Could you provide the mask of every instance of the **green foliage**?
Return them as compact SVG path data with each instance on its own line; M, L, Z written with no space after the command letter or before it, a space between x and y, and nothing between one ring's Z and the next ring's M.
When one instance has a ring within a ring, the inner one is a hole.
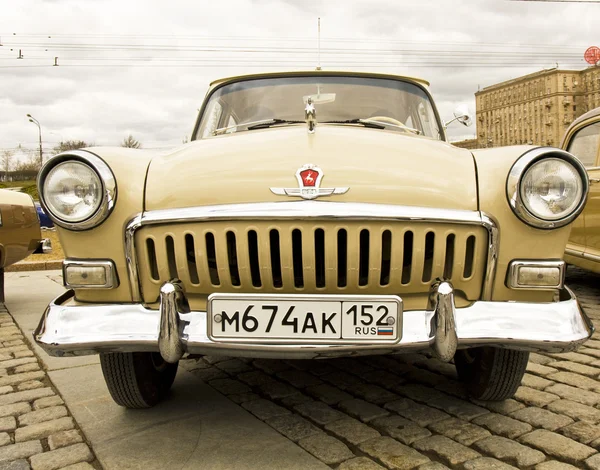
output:
M39 196L37 186L36 184L31 185L22 187L21 192L28 194L36 201L40 200L39 199Z
M77 150L75 149L86 148L94 145L81 140L68 140L66 141L62 141L57 145L53 148L53 152L56 154L70 150Z
M137 140L130 134L129 136L125 138L121 144L122 147L138 149L141 148L141 143Z
M18 181L9 181L0 183L0 189L13 188L22 188L18 191L28 194L33 197L34 200L38 201L39 197L35 180L20 180Z

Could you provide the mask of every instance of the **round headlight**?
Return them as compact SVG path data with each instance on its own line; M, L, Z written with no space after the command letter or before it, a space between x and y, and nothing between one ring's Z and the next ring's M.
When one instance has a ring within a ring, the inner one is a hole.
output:
M38 185L41 204L56 225L72 230L85 230L95 227L103 222L110 214L114 208L117 196L116 182L113 173L103 160L91 152L82 150L73 150L52 158L42 167L38 177Z
M516 215L530 225L540 228L555 228L563 226L575 219L583 209L587 195L588 187L588 181L585 169L579 160L568 153L557 149L538 148L524 154L513 166L507 181L507 195L511 206Z
M564 160L556 158L547 158L534 163L524 174L521 183L521 197L526 208L535 216L545 220L560 220L570 215L577 207L581 200L583 189L582 179L574 166Z
M50 212L56 217L64 221L74 223L84 221L93 215L100 206L103 196L102 183L96 172L89 166L78 161L67 161L59 164L49 171L45 179L43 190L46 205Z

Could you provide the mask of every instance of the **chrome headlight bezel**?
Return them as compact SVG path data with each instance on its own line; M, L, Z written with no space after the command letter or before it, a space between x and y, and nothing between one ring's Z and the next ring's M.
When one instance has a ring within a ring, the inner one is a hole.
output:
M117 186L115 177L108 165L98 156L88 151L78 150L73 150L58 155L50 159L42 168L38 176L37 182L40 200L42 206L52 221L57 225L64 228L75 231L79 231L88 230L101 224L111 213L116 203L117 195ZM102 188L102 196L100 204L93 214L84 220L77 222L71 222L61 219L60 216L52 212L49 208L44 195L44 186L46 178L51 170L58 165L68 161L75 161L89 166L91 170L95 172L101 182Z
M533 227L543 229L553 229L565 226L572 222L582 211L587 200L589 185L588 175L584 166L576 157L565 151L549 147L540 147L529 151L522 155L513 165L507 178L506 189L506 195L510 206L516 216L524 222ZM521 190L521 184L524 176L531 167L537 162L547 158L551 158L563 160L573 166L581 178L581 185L582 192L581 199L572 212L562 218L550 220L542 218L532 213L527 207L522 199Z

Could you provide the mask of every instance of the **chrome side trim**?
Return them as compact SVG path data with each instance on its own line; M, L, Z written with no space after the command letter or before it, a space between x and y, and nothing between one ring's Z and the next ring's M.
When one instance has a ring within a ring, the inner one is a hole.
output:
M478 301L466 308L454 308L455 328L458 348L489 346L532 351L564 352L574 350L591 336L594 330L593 326L571 291L566 287L560 293L560 301L550 303L500 302ZM34 334L34 339L48 353L55 356L71 356L110 352L158 351L161 326L161 311L136 304L92 304L72 303L73 291L69 290L60 296L48 306ZM441 311L452 312L451 291L439 287L437 311L425 310L404 311L401 341L395 344L274 344L214 342L208 337L206 311L185 312L185 306L177 302L171 303L167 317L176 309L183 309L177 313L179 323L176 328L171 317L170 333L164 336L172 345L169 335L177 334L181 345L186 352L193 354L217 354L252 357L295 358L313 358L430 350L438 342L437 335L452 331L452 325L442 321ZM167 296L177 293L168 289ZM179 354L178 345L174 351ZM449 353L453 348L450 342Z
M142 227L151 225L199 222L245 220L307 220L336 219L370 221L388 221L392 222L403 221L459 224L464 225L475 225L484 227L488 233L488 254L486 272L482 290L482 300L491 300L493 293L493 286L495 279L500 235L498 225L491 216L479 211L460 210L362 203L347 203L323 201L287 201L283 202L237 204L156 210L139 213L128 222L125 229L125 250L127 269L130 281L132 302L142 302L142 294L138 263L135 247L135 233Z
M534 290L540 289L547 290L562 289L564 286L566 271L566 263L561 260L552 261L544 260L513 260L509 265L507 277L507 286L512 289L536 289ZM559 272L559 282L553 286L519 285L518 280L519 268L523 267L558 268Z
M98 156L88 151L82 150L71 150L58 155L47 161L40 171L37 180L37 185L39 189L40 202L43 208L53 222L57 225L64 228L75 231L87 230L95 227L101 224L111 213L116 203L117 195L117 187L116 180L109 166ZM103 196L99 206L92 216L80 222L68 222L64 221L50 211L46 204L44 196L44 185L45 179L50 170L59 164L69 160L73 160L81 162L88 165L98 176L102 184Z
M566 248L568 249L565 250L565 254L585 259L590 260L596 262L600 262L600 256L590 253L580 251Z
M584 166L578 159L566 151L550 147L538 147L524 153L513 165L507 178L506 185L506 195L512 210L519 219L531 226L543 229L552 229L561 227L570 223L582 212L588 197L589 185L588 175ZM530 167L538 161L547 157L551 157L563 160L575 167L582 180L582 197L579 203L572 213L563 219L553 220L548 220L538 217L530 212L525 205L522 199L521 192L521 180L523 176Z
M448 362L454 357L458 344L458 340L456 326L456 313L454 299L454 289L450 283L444 281L433 287L430 299L430 310L436 313L432 319L435 338L432 347L433 351L438 358L444 362Z
M566 247L568 248L565 248L565 254L578 257L584 257L584 252L582 251L570 248Z
M118 287L119 283L116 268L112 260L92 259L81 260L71 259L65 259L62 265L63 285L67 288L103 289L109 289ZM85 267L101 267L105 270L106 280L106 284L102 285L92 285L70 284L67 281L67 268L70 266Z

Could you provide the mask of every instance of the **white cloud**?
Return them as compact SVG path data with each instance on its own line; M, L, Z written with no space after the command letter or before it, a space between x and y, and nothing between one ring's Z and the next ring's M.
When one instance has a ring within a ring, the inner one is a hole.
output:
M103 0L98 1L62 0L21 0L2 10L0 61L0 148L14 148L20 143L35 147L38 129L24 116L31 112L42 124L44 146L50 146L63 139L81 139L114 146L130 133L147 147L178 144L190 132L209 81L218 77L272 69L313 67L317 63L316 18L322 17L322 60L324 68L341 68L333 62L380 65L373 70L420 76L430 81L442 118L450 117L457 103L467 102L474 112L474 93L478 88L562 62L583 66L583 49L598 40L595 19L600 16L600 4L553 3L492 0L451 1L441 0L404 1L384 0L369 2L354 0L233 0L226 2ZM481 57L479 65L466 66L458 61L452 68L417 66L415 61L436 62L459 50L473 51L473 57ZM212 48L235 47L247 50L265 47L264 52L207 52ZM510 64L519 60L523 67L482 65L489 62ZM450 135L466 134L463 126L450 127ZM90 49L66 48L60 44L87 44ZM520 54L531 51L531 66ZM388 55L373 54L373 50L390 50ZM549 47L529 49L529 44L541 44ZM417 57L408 50L424 49ZM50 66L58 55L59 68ZM26 59L16 59L20 48ZM147 50L150 44L164 50ZM285 46L286 52L271 52ZM497 55L504 49L506 56ZM497 51L486 56L485 51Z

